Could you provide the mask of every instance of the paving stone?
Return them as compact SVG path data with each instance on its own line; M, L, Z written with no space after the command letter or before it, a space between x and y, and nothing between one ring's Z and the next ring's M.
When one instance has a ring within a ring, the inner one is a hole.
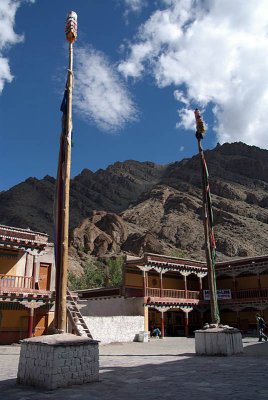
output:
M258 343L256 338L244 338L245 350L243 356L219 357L208 357L196 356L194 352L194 339L180 338L167 338L163 340L152 340L148 343L128 343L122 344L100 345L100 381L53 391L48 391L17 385L15 379L18 366L19 348L14 349L10 346L0 346L0 388L1 398L8 400L34 400L38 398L45 400L67 400L71 399L82 400L141 400L151 398L156 400L184 398L194 400L226 400L227 396L233 400L260 400L268 398L268 383L267 378L268 356L268 343ZM74 373L70 372L74 384L81 382Z

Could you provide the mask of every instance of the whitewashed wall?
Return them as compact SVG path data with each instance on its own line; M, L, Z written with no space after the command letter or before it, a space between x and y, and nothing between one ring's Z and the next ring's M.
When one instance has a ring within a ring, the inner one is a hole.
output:
M18 261L17 259L15 270L15 271L11 273L18 276L24 276L25 272L26 260L26 253L24 253L21 251L19 251L18 254Z
M55 290L55 265L54 250L54 246L52 243L48 243L48 244L45 249L45 253L41 256L38 256L36 260L37 264L36 279L37 282L39 278L39 271L40 263L42 263L42 262L51 264L51 268L50 287L50 291Z
M119 296L108 298L98 298L79 301L79 308L90 331L94 339L99 340L103 343L120 342L130 342L135 340L140 331L144 330L143 298L126 298Z
M95 298L84 300L83 299L79 300L79 308L83 316L127 316L127 315L131 316L144 315L143 306L143 298L125 298L122 296L116 296L112 297L103 297Z
M144 330L144 316L113 316L111 317L84 317L84 319L87 324L92 335L95 340L101 341L101 343L124 342L131 342L135 340L136 336L139 332Z

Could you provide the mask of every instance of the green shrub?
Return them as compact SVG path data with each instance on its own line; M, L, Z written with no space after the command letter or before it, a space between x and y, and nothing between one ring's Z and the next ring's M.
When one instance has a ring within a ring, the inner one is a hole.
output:
M120 257L116 257L108 259L107 260L106 262L108 267L109 286L120 286L122 283L122 271L123 261L123 257L119 256Z
M85 289L92 288L103 287L105 282L105 272L103 266L101 265L90 262L91 263L87 263L84 267L84 274L81 276L75 276L71 271L68 275L68 285L71 290Z
M71 272L69 272L68 277L68 286L70 290L74 290L96 288L114 286L120 286L122 283L122 273L123 257L119 257L121 256L102 260L102 262L98 261L96 263L90 262L86 263L84 267L84 274L81 276L76 276Z

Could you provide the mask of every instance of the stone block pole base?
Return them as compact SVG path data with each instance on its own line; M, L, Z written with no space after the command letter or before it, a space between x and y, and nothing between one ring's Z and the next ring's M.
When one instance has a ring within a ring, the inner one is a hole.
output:
M98 342L87 337L81 337L70 334L57 334L53 335L43 336L23 340L21 348L17 378L18 383L25 385L30 385L50 390L79 384L79 385L92 382L99 380L99 349Z
M220 355L227 356L243 353L243 349L242 336L240 330L233 328L227 327L225 328L215 328L203 329L195 331L195 350L197 355L220 356Z

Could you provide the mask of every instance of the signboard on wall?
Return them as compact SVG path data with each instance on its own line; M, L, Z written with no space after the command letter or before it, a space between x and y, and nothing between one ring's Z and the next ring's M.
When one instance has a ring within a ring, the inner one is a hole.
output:
M231 299L232 297L231 293L231 289L218 289L217 292L217 298L218 300L222 300ZM210 291L208 290L203 290L203 299L206 300L210 300Z

